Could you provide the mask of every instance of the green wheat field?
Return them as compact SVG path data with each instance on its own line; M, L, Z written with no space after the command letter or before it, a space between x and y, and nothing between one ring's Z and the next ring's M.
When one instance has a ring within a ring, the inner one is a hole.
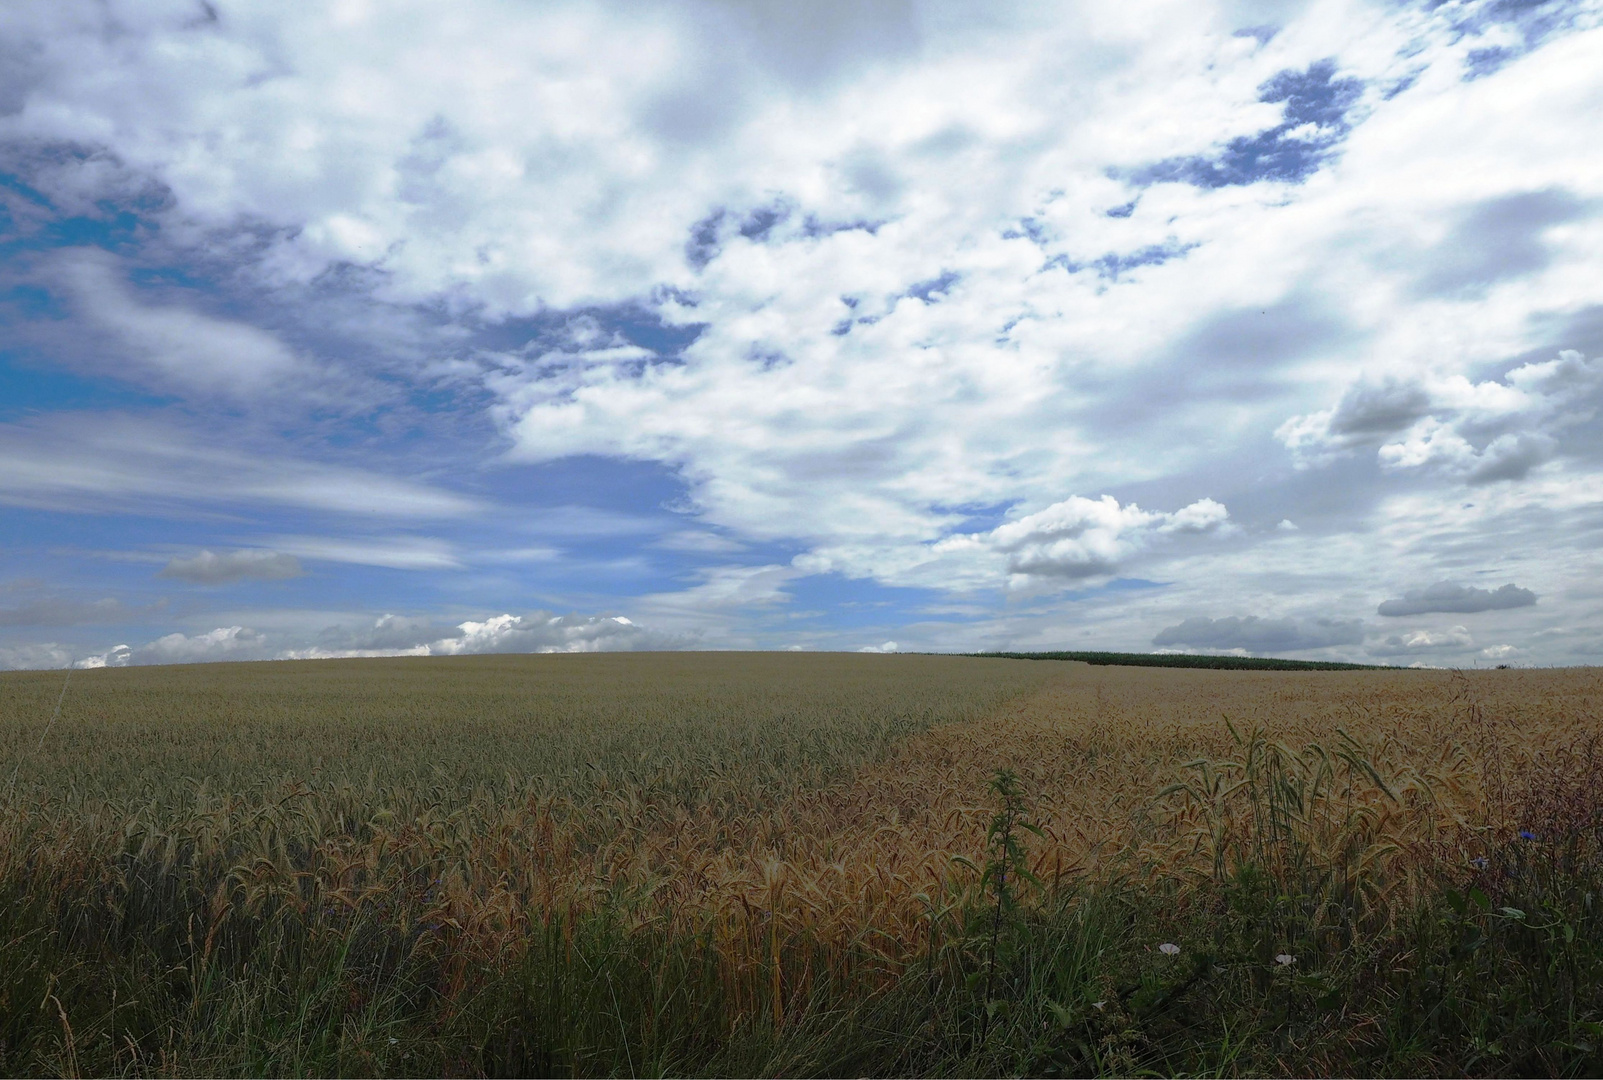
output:
M1144 668L992 657L681 653L268 662L0 675L0 1070L5 1075L1596 1075L1603 1072L1603 672L1593 669L1464 672Z

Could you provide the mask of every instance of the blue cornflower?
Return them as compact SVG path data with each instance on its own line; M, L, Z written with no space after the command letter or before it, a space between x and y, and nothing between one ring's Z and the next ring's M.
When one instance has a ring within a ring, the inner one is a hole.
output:
M1521 830L1518 835L1521 839L1528 840L1536 840L1537 838L1536 834L1528 830Z
M1488 859L1485 857L1476 857L1469 860L1471 866L1477 869L1485 869L1488 865Z

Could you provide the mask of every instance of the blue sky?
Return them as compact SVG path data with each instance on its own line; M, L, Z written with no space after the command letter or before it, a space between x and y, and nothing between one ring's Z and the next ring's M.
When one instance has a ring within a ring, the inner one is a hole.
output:
M1250 653L1432 665L1596 663L1603 654L1603 3L1314 1L1050 5L694 0L650 6L470 0L437 3L19 2L0 11L0 668L381 654L672 648L947 650L1083 648Z

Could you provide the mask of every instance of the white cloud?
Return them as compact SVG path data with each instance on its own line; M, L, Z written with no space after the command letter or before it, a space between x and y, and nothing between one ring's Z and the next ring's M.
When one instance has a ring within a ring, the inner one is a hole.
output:
M401 655L413 653L420 649L426 654L428 650L426 642L437 635L439 628L433 619L387 613L372 621L371 626L365 626L341 636L336 628L332 633L347 650L377 653L391 651ZM325 637L329 637L332 631L325 631Z
M378 658L409 656L427 656L432 654L430 647L426 643L405 648L333 649L317 646L284 650L275 655L275 659L284 660L310 660L333 659Z
M125 644L119 644L103 653L90 655L72 663L72 667L82 669L95 669L111 667L126 667L132 662L133 650Z
M556 614L538 611L522 615L507 613L463 621L446 629L430 618L385 614L366 627L325 630L321 645L285 650L277 654L284 659L397 656L445 656L481 654L616 651L662 648L683 643L684 639L640 624L622 615Z
M937 552L984 550L1005 557L1005 570L1016 584L1042 578L1074 580L1108 577L1123 563L1164 538L1216 532L1226 527L1229 515L1224 505L1205 498L1171 513L1145 511L1133 503L1122 505L1113 497L1105 495L1095 500L1075 496L999 526L988 533L961 535L934 545Z
M878 645L867 645L860 647L857 651L860 653L876 653L885 654L896 653L899 648L897 641L886 641Z
M276 659L287 660L376 657L615 651L686 647L694 640L685 634L645 625L623 615L556 614L538 611L520 615L505 613L448 625L427 617L386 614L364 625L327 626L311 645L307 641L306 622L319 618L319 612L302 613L283 627L264 631L237 624L196 633L172 632L139 646L120 644L100 652L84 652L54 643L0 646L0 666L17 669L62 667L95 668L137 665Z
M1048 635L1079 627L1064 610L1026 609L1022 593L1143 568L1172 585L1160 596L1109 599L1105 627L1133 643L1198 611L1286 595L1341 620L1373 603L1375 565L1428 582L1444 567L1546 554L1542 595L1579 627L1594 611L1573 598L1598 483L1593 316L1603 240L1603 92L1598 4L1574 4L1550 41L1496 26L1508 6L1314 0L1279 13L1273 38L1240 37L1241 6L1170 2L961 10L937 4L847 5L808 15L782 5L504 3L337 5L310 12L240 2L202 26L189 5L68 2L0 9L0 32L28 56L26 76L4 81L0 136L17 167L65 213L135 205L148 230L109 259L79 252L55 263L78 326L105 336L201 419L54 418L0 427L0 500L32 507L99 511L258 504L397 518L513 519L541 540L585 533L559 511L490 508L419 478L497 453L521 466L590 454L659 468L689 489L683 530L616 515L593 534L658 538L651 551L785 551L761 567L719 567L639 603L675 626L735 640L809 572L968 595L1010 580L1016 588L993 632ZM388 376L429 405L341 430L303 402L279 437L246 430L208 401L300 395L314 356L305 306L332 298L398 342ZM440 571L545 550L513 542L479 559L461 542L392 539L366 524L284 554ZM1166 160L1211 168L1284 119L1283 143L1332 153L1304 177L1217 186L1136 174ZM1293 114L1259 89L1328 58L1362 89L1345 116L1312 89ZM131 274L174 265L197 267L219 296L192 304ZM1529 50L1494 73L1463 79L1475 51L1497 43ZM659 354L626 326L699 337ZM317 442L353 447L332 464L306 460ZM1362 453L1311 482L1285 473ZM400 463L386 455L415 435L427 449ZM1291 456L1264 452L1276 430Z
M654 546L667 550L694 553L725 554L745 550L745 545L729 538L711 532L699 530L678 530L667 535L655 542Z
M24 422L0 423L0 502L23 506L96 512L133 507L143 510L192 502L218 504L263 503L347 514L369 514L389 518L442 518L467 516L482 508L480 501L421 483L362 468L328 464L286 454L259 453L235 440L188 430L181 422L116 414L65 413Z
M86 323L108 338L106 350L95 358L103 374L211 395L259 401L267 397L264 391L281 391L288 385L311 380L313 371L276 337L248 323L217 318L181 306L141 303L130 292L111 255L94 248L74 248L52 257L46 279L61 282L87 316Z
M74 654L70 648L53 642L23 644L11 646L0 646L0 669L15 670L62 668L72 664Z
M300 576L304 571L292 555L264 549L243 549L218 553L208 549L187 557L174 557L157 576L206 585L221 585L248 579L263 580L281 580Z
M431 537L353 537L279 536L272 539L274 546L286 553L304 558L407 570L442 570L459 569L463 566L450 543Z
M130 662L135 664L188 663L228 660L261 659L267 655L267 645L262 635L248 628L237 625L217 628L205 633L190 635L177 632L163 636L143 647L132 650Z
M1379 657L1397 657L1423 652L1460 652L1473 648L1475 643L1469 631L1463 625L1457 625L1445 630L1421 629L1390 635L1381 641L1368 646L1367 650L1371 655Z
M770 564L759 566L721 566L704 568L697 572L700 582L683 590L653 594L642 599L643 610L653 610L663 615L690 614L698 616L722 610L770 606L787 602L792 598L784 587L803 573L790 566Z
M17 133L113 141L123 159L162 178L185 219L213 230L256 219L279 225L260 264L270 276L301 281L347 261L380 267L383 297L431 301L446 295L486 313L637 299L669 285L696 299L656 305L670 319L710 323L688 366L638 376L640 353L593 334L562 352L492 378L517 454L528 461L593 451L683 464L709 514L749 535L811 538L854 572L893 574L906 549L866 558L862 549L931 542L955 522L935 505L1021 498L1043 506L1091 457L1073 417L1093 396L1065 384L1064 355L1097 357L1115 328L1136 332L1091 363L1115 371L1193 322L1217 296L1174 304L1159 325L1146 314L1164 306L1107 294L1099 271L1042 270L1055 254L1077 261L1165 242L1173 210L1191 210L1198 236L1236 235L1258 199L1154 190L1136 215L1116 222L1100 211L1129 197L1107 167L1207 149L1212 139L1274 122L1279 110L1255 100L1263 78L1322 57L1331 42L1292 29L1264 51L1242 46L1228 22L1203 9L1088 11L1053 19L999 13L978 24L929 11L910 15L902 49L861 59L803 96L786 93L732 41L768 41L778 13L730 24L695 4L646 18L604 6L527 9L480 3L449 22L428 15L273 17L263 10L230 11L222 37L197 37L179 17L121 10L125 52L107 55L97 35L34 26L52 77L9 124ZM724 208L718 246L698 272L684 254L694 225ZM740 233L752 212L771 205L793 208L764 235ZM424 78L415 70L418 18L431 25ZM149 126L147 93L161 95L168 119ZM1022 216L1041 222L1045 247L1016 230ZM1129 48L1162 27L1167 46L1150 52ZM956 276L944 290L910 295L947 270ZM876 228L820 232L819 223L877 222ZM1352 27L1352 44L1381 29L1369 18ZM726 117L678 129L666 116ZM203 155L185 132L216 132ZM684 83L690 70L719 70L717 80ZM826 475L842 498L813 496ZM1172 267L1151 267L1152 282L1175 278ZM126 87L104 72L141 71ZM85 31L101 18L86 8L76 18ZM1030 451L1000 433L1030 434ZM753 353L794 360L764 367Z
M1389 378L1378 384L1359 384L1350 388L1336 405L1325 411L1289 419L1276 431L1277 437L1288 446L1301 464L1322 463L1336 453L1377 441L1409 427L1429 414L1432 402L1430 394L1421 386Z
M476 560L483 563L533 564L552 562L562 558L562 550L553 547L538 545L534 546L475 552Z
M1428 466L1473 483L1520 478L1556 454L1558 432L1592 420L1597 412L1596 392L1603 386L1603 359L1588 360L1575 350L1564 350L1553 360L1523 364L1500 379L1475 383L1459 373L1406 382L1389 379L1379 384L1359 383L1349 388L1335 407L1287 420L1276 433L1303 465L1325 463L1333 456L1362 447L1375 447L1380 464L1390 469L1415 469Z
M490 653L534 653L620 651L659 646L663 640L623 616L561 616L537 613L529 616L499 615L480 621L465 621L458 627L460 635L437 640L428 647L432 655L456 655Z

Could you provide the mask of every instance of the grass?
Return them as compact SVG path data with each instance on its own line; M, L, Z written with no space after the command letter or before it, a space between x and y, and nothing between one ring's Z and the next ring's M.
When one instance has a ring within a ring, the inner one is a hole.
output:
M1597 672L1238 672L1134 669L965 658L676 654L222 665L77 673L43 746L60 674L0 676L0 763L19 775L0 810L0 1072L11 1074L822 1074L1372 1073L1585 1074L1603 1070L1603 938L1598 921L1603 804L1596 789L1603 683Z

